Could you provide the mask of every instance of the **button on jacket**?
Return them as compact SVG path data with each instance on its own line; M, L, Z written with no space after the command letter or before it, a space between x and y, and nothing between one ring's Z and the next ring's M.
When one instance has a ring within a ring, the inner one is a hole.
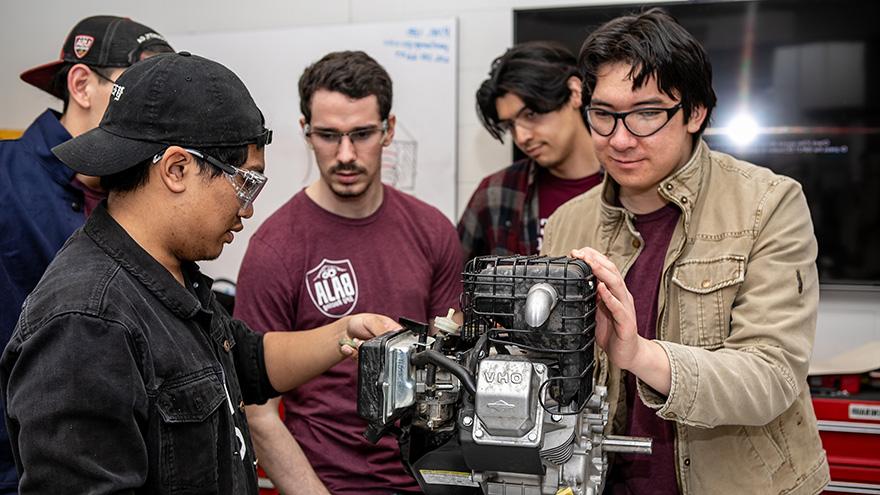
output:
M184 265L185 287L143 249L99 205L83 228L72 236L46 271L44 278L25 303L19 323L0 363L0 382L7 407L7 423L20 476L20 493L186 493L257 494L254 454L240 401L257 404L277 394L269 383L263 359L262 337L227 315L212 297L210 279L200 274L195 264Z
M789 178L711 150L701 140L690 160L658 186L661 196L682 210L663 264L658 302L657 340L670 358L672 377L669 397L663 397L638 380L639 397L661 417L676 423L676 469L681 494L727 493L811 494L820 492L829 480L828 466L818 433L806 378L815 332L819 287L815 263L817 250L809 209L799 183ZM633 226L633 214L615 204L617 185L608 176L603 188L595 188L563 205L550 219L545 229L545 254L567 255L571 249L590 246L608 256L624 276L642 249L641 239ZM625 413L622 373L599 352L598 382L608 386L611 405L609 431L621 434Z

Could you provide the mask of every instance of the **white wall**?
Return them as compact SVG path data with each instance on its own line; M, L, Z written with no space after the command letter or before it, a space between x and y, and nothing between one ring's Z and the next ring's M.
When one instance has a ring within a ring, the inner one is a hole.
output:
M627 3L590 0L453 0L434 1L412 0L154 0L136 2L131 0L27 1L0 0L0 60L5 69L0 76L0 128L25 128L44 107L56 105L56 101L20 81L17 74L28 68L56 58L65 35L80 18L90 15L108 14L129 16L165 34L195 32L234 31L312 25L402 20L456 16L459 20L458 187L458 212L462 210L474 188L482 177L508 164L511 158L510 148L491 139L479 124L475 112L474 91L487 74L491 60L506 49L513 40L513 8L569 6L589 4ZM869 340L880 340L880 291L823 291L815 356L822 357ZM279 87L296 92L296 81L278 81ZM265 60L266 64L283 64L284 60Z
M0 128L25 128L44 107L57 104L55 100L18 80L19 73L35 65L55 59L66 34L80 18L90 15L107 14L128 16L164 34L248 30L298 26L434 18L454 16L459 19L459 91L458 212L463 209L471 193L482 177L508 164L511 158L510 148L491 139L479 124L475 112L475 90L488 73L490 61L510 46L513 38L513 8L569 6L601 2L565 0L454 0L434 1L410 0L236 0L153 0L137 2L131 0L29 1L0 0L0 59L6 69L0 76L0 106ZM296 81L279 81L280 86L296 91ZM268 64L283 64L285 61L267 60Z

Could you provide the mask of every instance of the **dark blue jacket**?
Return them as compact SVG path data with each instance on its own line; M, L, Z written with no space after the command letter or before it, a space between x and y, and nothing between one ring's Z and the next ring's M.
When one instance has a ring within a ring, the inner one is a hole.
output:
M0 347L5 347L18 319L23 301L36 285L56 253L71 234L84 223L83 193L70 184L75 173L52 154L51 148L72 138L60 122L58 114L48 109L39 116L19 140L0 141L0 238L0 297L4 298L0 303ZM0 494L15 493L16 476L5 425L0 422Z
M82 191L71 185L75 173L52 154L51 148L70 139L70 135L58 120L58 116L53 110L46 110L26 131L19 140L0 141L0 213L0 292L8 299L3 302L3 313L0 319L0 337L5 345L17 321L23 301L36 285L45 270L66 239L85 222Z
M21 478L20 494L167 494L258 495L255 459L243 407L245 403L261 403L278 394L269 382L264 362L262 336L251 331L241 322L233 319L219 306L211 291L212 281L200 273L195 263L182 264L185 287L126 233L101 205L93 212L87 223L68 240L24 305L21 318L0 362L0 386L7 405L7 424Z

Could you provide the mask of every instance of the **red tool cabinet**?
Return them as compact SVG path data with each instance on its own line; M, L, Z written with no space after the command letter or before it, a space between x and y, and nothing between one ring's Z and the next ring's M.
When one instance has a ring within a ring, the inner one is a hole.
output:
M830 468L832 482L824 493L829 494L880 494L880 394L856 394L848 397L814 397L813 401L823 446L826 451Z

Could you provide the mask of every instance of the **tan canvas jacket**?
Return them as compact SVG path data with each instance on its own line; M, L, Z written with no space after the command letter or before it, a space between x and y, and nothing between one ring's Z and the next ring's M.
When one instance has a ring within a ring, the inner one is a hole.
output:
M808 207L798 182L765 169L712 151L701 140L689 162L661 183L659 193L682 210L666 256L660 282L657 335L671 362L672 379L669 397L663 397L639 381L639 396L663 418L676 422L676 468L681 494L816 494L829 482L829 470L819 437L806 379L815 332L819 287L815 263L817 248ZM608 175L604 184L562 205L549 220L544 233L544 254L567 255L571 249L590 246L608 256L625 275L641 251L642 240L632 225L633 214L615 205L616 185ZM625 409L621 369L610 366L604 353L598 352L598 382L608 386L613 421L608 430L621 434Z

